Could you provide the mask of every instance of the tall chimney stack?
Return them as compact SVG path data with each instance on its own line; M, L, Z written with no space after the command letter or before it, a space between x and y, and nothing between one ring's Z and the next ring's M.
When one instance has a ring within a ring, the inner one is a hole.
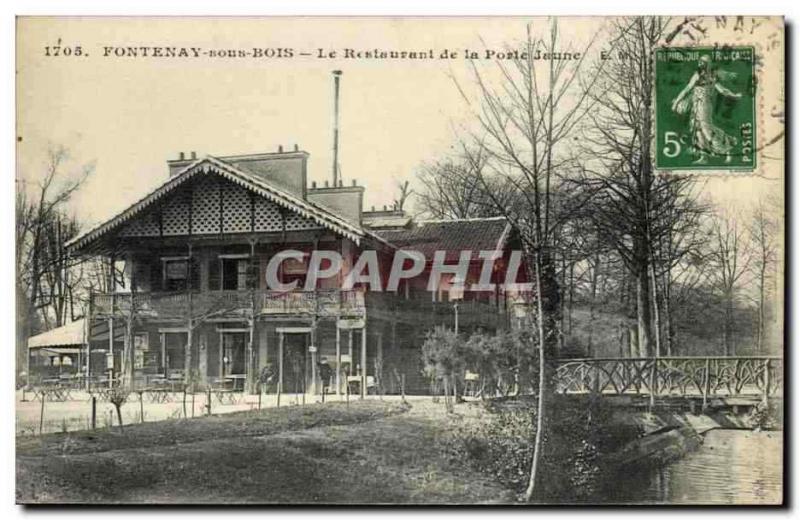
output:
M334 84L334 118L333 141L333 162L332 166L333 180L333 186L338 186L338 156L339 134L339 100L340 78L342 71L338 70L333 70Z

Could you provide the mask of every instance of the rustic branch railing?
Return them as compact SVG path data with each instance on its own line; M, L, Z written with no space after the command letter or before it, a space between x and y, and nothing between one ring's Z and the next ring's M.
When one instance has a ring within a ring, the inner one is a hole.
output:
M288 291L284 292L274 291L262 292L262 314L316 314L322 316L350 316L363 315L365 311L364 297L363 292L354 290L348 291L333 289L322 289L315 291Z
M563 359L554 361L556 390L560 393L591 393L613 395L695 396L704 398L742 396L781 396L783 389L783 359L779 357L688 357Z
M322 289L315 291L290 291L236 290L193 292L174 292L138 293L92 294L93 311L96 316L127 316L133 308L137 315L157 318L184 318L218 313L222 314L248 312L255 306L256 312L263 315L281 314L313 314L333 316L350 316L363 315L365 310L363 293L358 291L343 291L335 289Z

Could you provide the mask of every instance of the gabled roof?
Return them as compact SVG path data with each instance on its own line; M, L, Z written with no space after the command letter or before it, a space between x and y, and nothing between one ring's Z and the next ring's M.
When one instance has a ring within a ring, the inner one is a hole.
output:
M212 156L207 156L195 161L134 204L103 223L67 242L66 247L72 251L81 249L119 227L192 178L201 173L215 173L281 206L313 220L321 226L346 237L358 244L363 236L369 236L385 244L385 240L359 227L355 226L331 212L317 205L282 190L253 175Z
M435 251L440 250L446 251L446 260L450 261L458 259L460 251L465 250L477 251L486 250L492 251L502 249L507 241L511 230L511 226L504 217L463 219L457 220L436 220L422 221L416 226L409 229L395 230L381 230L377 231L380 235L400 248L422 252L429 261L433 259Z

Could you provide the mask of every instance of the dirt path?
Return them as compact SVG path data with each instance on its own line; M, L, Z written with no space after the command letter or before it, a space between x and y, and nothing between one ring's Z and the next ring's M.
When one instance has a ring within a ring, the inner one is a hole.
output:
M239 503L460 503L514 501L509 492L474 472L449 463L442 459L436 442L447 423L442 407L418 400L403 414L390 405L372 402L353 404L348 411L338 404L325 407L263 412L256 417L229 419L232 429L219 427L212 418L196 420L183 442L175 442L174 436L157 435L159 422L148 426L147 441L138 440L133 427L115 442L101 442L92 450L85 439L58 454L57 439L35 446L17 446L17 499L21 502L87 502L154 503L174 502ZM272 413L282 413L284 427L261 432L254 424L274 424L280 422ZM209 421L211 434L198 441L197 434L203 429L201 421ZM177 432L175 424L169 424L169 432Z

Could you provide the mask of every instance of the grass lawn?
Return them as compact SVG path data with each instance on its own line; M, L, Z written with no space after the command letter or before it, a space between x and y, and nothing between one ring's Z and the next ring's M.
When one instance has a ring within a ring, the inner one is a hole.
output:
M513 493L473 471L444 460L436 441L449 424L443 406L422 398L405 405L397 401L366 401L290 407L201 418L139 424L126 427L123 434L115 429L20 438L17 442L17 501L24 503L70 502L79 503L413 503L470 503L514 501Z

